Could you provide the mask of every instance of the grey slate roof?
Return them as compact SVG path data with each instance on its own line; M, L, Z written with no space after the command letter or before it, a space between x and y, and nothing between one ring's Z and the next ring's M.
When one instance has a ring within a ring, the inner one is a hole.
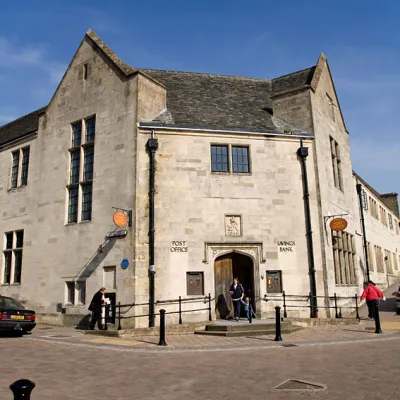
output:
M202 127L236 129L240 128L251 131L276 130L270 114L266 109L272 107L270 98L271 88L271 82L267 80L229 76L149 69L139 69L143 72L163 84L167 90L167 108L177 126L197 126Z
M315 72L316 66L312 66L314 67L309 68L299 71L283 76L276 78L272 80L272 86L273 96L279 93L286 92L296 90L304 88L310 85Z
M0 127L0 146L4 145L7 143L25 136L36 131L37 131L39 114L44 111L45 111L46 107L43 107L20 118Z

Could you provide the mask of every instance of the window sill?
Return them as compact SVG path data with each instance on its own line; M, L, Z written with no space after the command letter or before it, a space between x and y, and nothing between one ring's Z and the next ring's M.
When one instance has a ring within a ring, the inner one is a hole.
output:
M11 284L10 285L10 286L15 287L20 287L21 285L21 283L13 283Z
M0 285L0 286L5 287L7 287L12 286L8 283L3 283L1 284Z
M86 224L93 222L93 220L86 220L82 221L76 222L71 222L67 223L64 225L65 227L77 225Z
M336 287L341 288L341 287L344 288L348 288L353 287L357 288L360 286L357 284L335 284Z
M26 188L27 187L27 183L26 185L22 185L15 187L9 188L8 187L7 192L11 193L13 192L17 192L22 190Z

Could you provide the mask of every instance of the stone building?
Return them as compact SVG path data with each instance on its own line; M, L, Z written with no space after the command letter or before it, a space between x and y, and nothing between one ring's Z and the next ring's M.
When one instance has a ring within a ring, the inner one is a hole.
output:
M88 302L95 291L103 285L123 304L145 304L124 309L127 316L157 313L162 304L168 310L176 310L177 304L162 302L182 296L184 310L206 308L201 298L210 294L214 317L225 318L230 300L226 290L234 275L239 277L246 290L250 290L257 317L268 317L275 304L280 304L282 291L292 295L307 296L311 291L321 297L317 303L326 306L333 293L349 297L361 292L366 275L366 267L357 183L361 183L370 275L383 288L398 275L400 240L397 194L380 195L352 171L348 135L326 58L322 54L314 67L271 80L136 68L123 63L92 31L88 31L48 105L0 128L0 199L3 254L0 266L0 293L18 298L37 311L41 320L56 323L73 323L87 315ZM348 222L345 231L330 231L329 222L340 215ZM152 316L125 319L124 326L147 326ZM114 212L126 213L129 223L118 228L113 221ZM185 321L205 320L208 310L189 312ZM291 309L291 315L309 315L309 308ZM331 315L330 310L320 308L319 316ZM176 322L176 315L170 314L168 322Z

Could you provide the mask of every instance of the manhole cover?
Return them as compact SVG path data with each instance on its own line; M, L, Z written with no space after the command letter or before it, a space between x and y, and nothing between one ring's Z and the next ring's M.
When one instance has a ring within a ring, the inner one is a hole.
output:
M326 386L324 385L297 380L290 379L282 383L273 389L277 390L296 391L320 391L326 389Z
M293 344L284 344L281 346L286 347L297 347L297 345Z
M45 337L52 338L69 338L72 336L62 335L49 335Z

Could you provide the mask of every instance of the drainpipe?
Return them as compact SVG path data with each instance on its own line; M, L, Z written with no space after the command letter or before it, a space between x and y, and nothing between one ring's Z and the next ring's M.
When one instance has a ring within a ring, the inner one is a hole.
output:
M311 306L310 315L311 318L318 318L317 295L316 285L315 268L312 232L311 217L309 196L308 179L307 171L306 160L308 156L308 148L303 146L303 141L301 138L300 143L300 147L297 152L297 155L300 157L301 163L303 182L303 195L305 211L306 231L309 266L310 292L311 296L310 303Z
M368 250L367 240L366 236L365 223L363 208L362 197L362 185L358 183L357 183L356 187L359 200L360 211L362 228L363 236L363 243L365 259L366 267L367 279L367 283L370 279L369 263Z
M154 235L155 237L154 210L155 184L155 153L158 148L158 140L154 138L154 130L152 130L150 138L147 143L147 148L149 155L150 168L149 169L149 268L148 272L149 276L149 327L155 327L155 242Z

